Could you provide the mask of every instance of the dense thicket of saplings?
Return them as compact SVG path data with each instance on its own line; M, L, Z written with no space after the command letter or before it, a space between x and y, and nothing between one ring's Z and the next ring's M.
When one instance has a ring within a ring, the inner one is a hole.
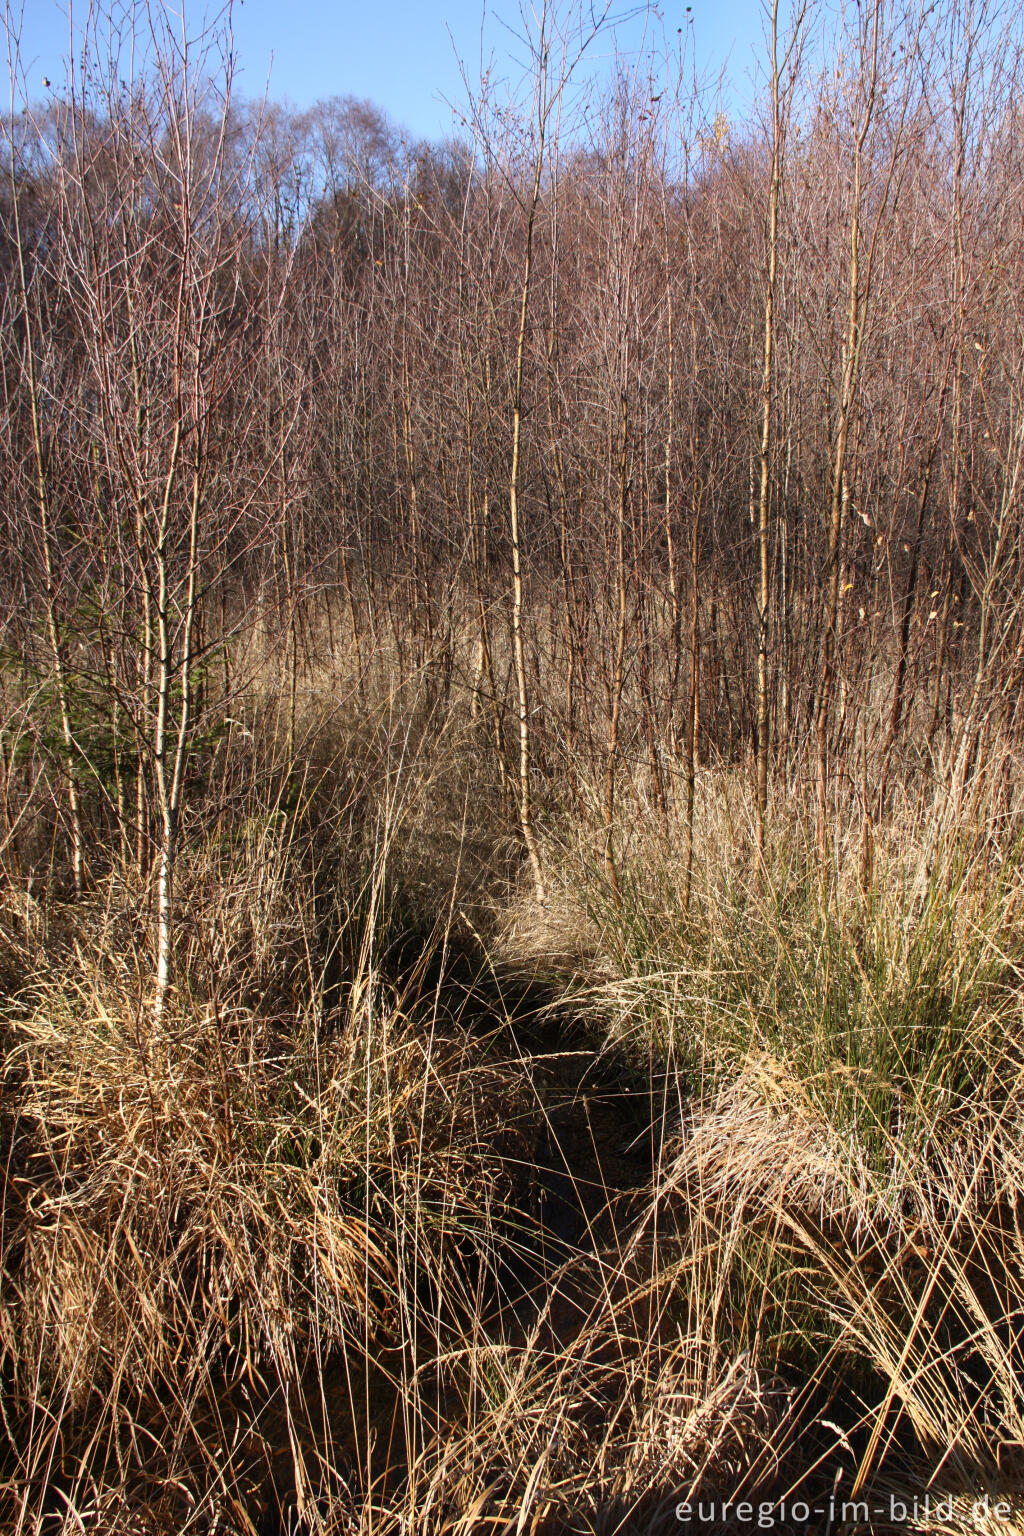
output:
M692 1495L940 1486L957 1507L1007 1472L997 1445L1022 1441L1019 872L1024 662L1024 139L1020 8L865 2L768 16L750 117L732 121L694 77L687 38L582 83L608 38L592 15L546 9L525 28L529 72L514 90L485 80L447 143L412 143L370 103L336 98L301 112L238 100L229 37L129 36L96 12L85 66L67 89L7 116L0 216L0 899L3 1053L0 1369L4 1527L24 1531L650 1529Z

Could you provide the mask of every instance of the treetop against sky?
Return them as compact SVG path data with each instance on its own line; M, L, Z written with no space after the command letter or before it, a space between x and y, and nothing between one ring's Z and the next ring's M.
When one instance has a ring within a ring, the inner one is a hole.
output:
M306 0L236 0L229 12L237 67L235 89L242 96L287 101L300 108L333 94L369 98L416 137L439 138L459 129L468 89L476 90L484 70L495 83L520 80L526 67L522 18L514 0L485 7L481 0ZM725 69L731 82L727 100L738 106L748 95L754 54L762 42L766 20L761 0L667 0L661 7L614 4L608 17L613 23L589 50L581 78L601 77L616 48L635 57L647 48L663 52L684 42L688 68L713 87ZM20 91L33 101L65 86L71 54L79 59L90 8L79 0L29 0L12 8L8 25L15 38ZM193 36L216 9L196 0L183 0L185 30ZM144 5L134 7L140 33L149 28ZM102 48L109 23L104 17L96 40ZM133 5L123 8L124 28L130 30ZM162 7L167 17L181 16L177 5Z

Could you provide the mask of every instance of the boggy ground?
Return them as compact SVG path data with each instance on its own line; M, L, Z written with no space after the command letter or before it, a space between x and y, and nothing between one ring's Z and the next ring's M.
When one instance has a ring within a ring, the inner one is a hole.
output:
M808 1529L797 1509L868 1498L872 1530L889 1495L919 1509L919 1529L973 1530L975 1501L987 1491L1011 1500L1000 1530L1019 1528L1014 1447L1024 1439L1021 1375L1021 974L1015 764L995 759L967 792L948 774L876 830L869 885L856 820L835 827L823 862L797 799L772 807L765 863L754 860L746 777L721 768L700 776L692 896L684 900L680 829L645 813L642 775L622 798L616 883L609 883L600 832L553 799L543 818L546 903L524 891L509 801L477 740L481 722L457 707L397 722L393 693L373 730L364 699L349 730L314 717L289 769L260 700L217 774L218 811L190 823L179 875L176 989L165 1018L153 1020L147 893L116 860L80 897L12 890L5 911L2 1372L4 1528L20 1532L599 1532L677 1530L676 1504L753 1500L777 1529ZM920 1514L924 1491L948 1497L941 1518ZM733 1507L719 1527L747 1529Z

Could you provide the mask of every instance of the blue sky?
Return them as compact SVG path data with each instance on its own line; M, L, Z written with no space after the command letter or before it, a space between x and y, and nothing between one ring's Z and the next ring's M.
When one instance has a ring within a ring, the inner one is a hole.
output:
M269 97L303 107L322 97L347 94L372 100L415 136L438 138L452 130L451 103L465 96L458 60L463 60L471 80L479 79L482 39L485 59L493 56L497 77L517 78L516 42L501 20L518 21L516 0L490 0L485 17L482 0L235 0L233 11L234 42L240 70L235 87L242 95L261 98L269 83ZM746 97L753 53L763 38L764 12L759 0L690 0L664 0L659 17L646 19L647 34L689 35L700 74L714 81L728 61L734 102ZM27 0L22 14L20 56L30 97L43 97L42 79L48 76L58 90L66 75L69 42L67 0ZM634 50L643 39L645 21L636 17L619 27L619 45ZM184 0L187 22L196 24L213 8L195 0ZM611 51L611 41L592 51L589 68L599 70ZM86 4L75 0L73 16L85 20ZM157 9L168 0L152 0Z

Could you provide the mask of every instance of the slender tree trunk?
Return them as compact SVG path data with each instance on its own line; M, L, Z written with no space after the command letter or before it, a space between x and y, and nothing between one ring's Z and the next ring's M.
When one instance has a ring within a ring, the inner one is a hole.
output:
M844 345L839 417L833 454L831 496L828 525L826 608L821 673L815 723L817 750L817 818L819 850L824 853L827 840L829 729L830 708L834 689L842 572L843 515L847 485L846 462L862 324L860 274L861 153L863 141L861 136L855 154L848 276L847 324Z
M522 442L524 364L532 272L534 235L543 168L546 113L542 100L539 116L539 138L532 191L526 215L526 238L517 335L513 406L511 466L509 484L509 501L513 587L512 596L513 649L519 725L519 820L532 872L535 898L539 904L545 904L546 892L533 812L529 696L524 637L524 588L522 562L522 535L519 500ZM543 91L543 79L537 88Z
M10 172L14 239L17 253L19 290L24 322L26 363L35 475L35 486L42 545L46 626L60 720L72 853L72 870L75 893L81 896L85 883L84 843L80 801L76 774L75 744L69 703L63 642L57 607L57 595L46 459L42 438L32 325L20 220L20 200L14 166L12 141Z
M607 739L604 803L604 859L606 872L614 893L619 894L619 884L614 855L614 821L616 764L619 742L619 730L624 683L624 670L627 624L627 575L625 555L625 531L628 491L628 405L626 391L623 387L620 403L616 517L616 626L610 714Z
M757 701L756 706L757 728L756 795L758 854L763 862L765 847L765 824L767 804L769 746L768 656L770 591L769 586L769 520L772 401L772 374L779 207L783 149L778 56L778 0L774 0L771 21L771 52L772 151L766 236L766 275L761 390L761 417L758 518L759 576L758 604Z
M182 423L180 414L175 426L164 490L156 549L157 593L156 618L158 652L157 669L157 708L153 748L154 768L160 816L160 841L157 859L157 940L154 1018L158 1024L162 1019L171 981L173 954L173 886L177 847L178 811L174 789L174 767L170 759L172 728L172 692L174 680L174 662L170 611L170 557L168 546L171 502L181 449Z
M667 366L666 389L668 415L664 451L664 525L668 566L670 610L668 681L668 698L666 708L666 722L670 747L674 755L677 751L676 714L676 697L681 666L682 640L682 618L673 524L672 469L675 417L674 385L675 369L675 346L671 281L670 275L667 279Z

